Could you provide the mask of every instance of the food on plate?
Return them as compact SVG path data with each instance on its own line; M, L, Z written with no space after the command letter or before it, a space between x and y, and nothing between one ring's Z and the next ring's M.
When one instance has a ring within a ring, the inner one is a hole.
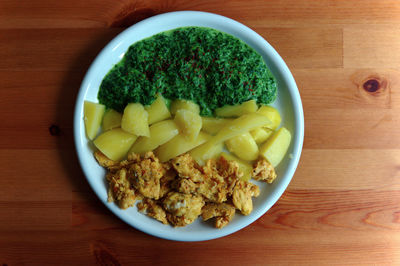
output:
M199 165L203 166L206 162L207 160L216 158L216 157L220 155L223 150L224 146L225 145L221 142L222 143L217 144L210 148L206 145L203 144L191 150L189 153Z
M223 228L233 219L236 209L243 215L249 215L253 209L253 197L257 197L260 191L258 186L250 182L251 179L271 183L276 179L277 175L274 168L286 151L281 150L287 142L285 128L279 129L259 147L251 132L261 131L269 134L271 122L267 116L254 112L242 115L234 119L205 118L185 107L194 106L189 103L174 111L172 118L168 116L150 126L148 136L138 136L125 131L123 127L125 113L126 119L136 118L134 123L128 120L132 128L141 122L136 119L140 114L146 112L141 104L129 104L125 110L120 128L111 129L101 134L93 141L98 150L94 155L99 164L108 170L106 177L108 184L108 201L115 202L120 208L125 209L134 206L136 201L140 201L137 205L138 211L163 223L175 226L185 226L192 223L200 216L204 220L215 219L215 228ZM219 131L213 136L203 132L203 121L210 124L221 125ZM160 117L157 112L166 112L157 107L152 115ZM193 139L189 138L192 129L199 135ZM230 153L224 152L225 146Z
M108 202L116 202L121 209L126 209L133 206L136 200L136 196L134 190L131 189L131 183L130 179L127 175L127 171L124 167L114 172L109 172L106 176L109 186L108 198Z
M102 130L105 131L115 128L117 128L121 126L122 114L112 109L108 109L104 114L104 115L102 123Z
M291 138L291 134L286 128L282 127L271 136L260 148L260 155L266 159L271 163L273 167L276 167L282 160L287 151L290 144Z
M141 103L130 103L125 107L122 118L121 123L121 128L127 132L134 134L138 136L143 136L150 137L148 118L148 114Z
M177 156L189 151L198 146L209 140L211 136L203 132L200 132L197 138L193 140L188 139L186 136L179 134L172 139L166 143L162 145L155 150L155 153L162 162L165 162Z
M175 114L174 121L179 128L182 135L186 136L189 140L193 140L196 139L202 127L202 120L199 114L185 109L178 109Z
M171 114L167 106L166 100L161 96L163 95L158 95L156 99L151 105L147 106L145 106L145 110L147 111L148 115L148 124L150 125L157 122L167 119L171 117Z
M242 175L236 162L227 160L222 155L217 159L208 160L205 166L199 166L189 154L184 154L162 164L152 152L148 152L141 156L131 152L124 161L118 162L109 159L99 152L95 152L95 157L101 165L109 169L106 176L109 185L108 192L108 202L115 202L123 209L133 206L136 200L141 200L137 206L139 211L165 224L170 224L174 226L183 226L193 223L200 215L205 221L215 217L215 227L220 228L226 226L233 217L237 208L244 215L250 214L252 210L252 197L256 197L260 194L258 186L242 179Z
M137 204L137 209L138 207L139 212L143 213L163 223L164 224L169 224L167 219L167 215L166 212L156 201L149 198L144 198L142 201Z
M202 117L202 131L203 131L209 134L214 135L219 132L221 128L225 126L227 122L234 120L232 119L225 118L209 117Z
M97 103L86 101L84 103L84 118L86 133L87 137L91 140L93 140L96 136L100 127L105 110L105 106Z
M210 28L200 27L183 27L160 33L132 44L121 61L112 68L101 83L98 95L99 102L117 111L122 112L127 104L131 103L152 104L158 94L162 94L166 99L184 99L197 103L200 107L200 115L205 116L212 116L215 109L227 105L236 105L249 100L254 100L259 104L270 104L276 99L276 81L264 61L261 55L248 45L234 36Z
M254 139L257 144L260 144L266 141L271 135L274 131L272 129L268 128L264 128L260 127L250 131L250 133Z
M253 171L253 168L251 164L243 160L238 158L231 154L224 152L223 152L219 155L223 157L228 161L233 161L237 163L240 171L241 171L243 175L241 178L243 180L248 181L251 179Z
M257 113L258 113L265 116L271 121L271 125L268 126L269 128L274 130L280 125L281 121L281 117L279 111L275 108L271 106L262 105L257 111Z
M246 114L239 117L228 123L223 127L221 129L216 135L210 138L205 145L207 148L204 149L211 149L215 145L247 132L259 127L268 126L271 122L265 116L254 113L250 114Z
M222 107L215 109L215 112L216 116L221 117L238 117L244 114L253 113L257 111L258 107L258 106L255 100L250 100L237 105L226 105Z
M159 161L152 152L148 152L143 156L139 156L133 153L128 157L128 161L125 163L129 165L127 172L130 177L131 184L135 190L136 194L140 194L144 197L157 200L160 198L161 187L160 185L161 179L165 173L165 169Z
M186 110L191 111L194 113L198 114L200 113L200 109L199 105L191 101L182 99L175 99L171 104L171 112L174 116L175 115L177 111L182 109Z
M260 55L246 44L232 36L212 29L196 27L186 27L158 34L133 44L119 63L115 65L102 81L98 95L101 104L85 102L85 124L88 137L95 145L94 157L101 166L107 169L108 201L115 202L122 210L137 205L138 211L163 223L175 226L187 226L200 217L205 221L214 218L217 229L226 226L234 217L236 210L243 215L249 215L253 210L253 198L259 196L260 189L252 180L272 183L277 177L275 169L286 153L291 140L290 132L284 127L279 128L282 119L278 110L268 105L276 98L276 82ZM101 122L103 132L96 138Z
M147 152L155 149L159 146L167 142L176 136L179 132L178 128L176 124L173 120L165 120L154 124L150 126L149 130L150 134L150 137L143 136L138 138L132 147L130 151L139 154L143 154Z
M137 138L138 137L125 131L120 128L109 130L103 133L96 138L93 142L96 148L112 160L118 161L124 158Z
M239 181L238 181L233 191L232 196L232 200L235 207L241 211L243 215L248 215L253 211L252 197L258 197L259 193L260 193L259 188L257 185L241 180Z
M256 162L255 162L252 174L254 180L265 181L270 184L276 179L277 175L273 166L268 161L264 159L261 159Z
M195 221L202 211L202 207L204 206L205 202L201 195L194 195L190 193L184 193L172 191L167 194L167 195L162 204L167 213L167 218L173 226L184 226L190 224Z
M252 161L257 159L259 154L257 143L249 132L246 132L234 137L233 137L229 139L225 142L227 149L238 157L244 160L248 161Z
M224 203L208 203L203 207L201 215L203 220L206 221L210 219L215 217L215 227L217 228L221 228L227 225L233 218L235 214L235 207L230 204Z

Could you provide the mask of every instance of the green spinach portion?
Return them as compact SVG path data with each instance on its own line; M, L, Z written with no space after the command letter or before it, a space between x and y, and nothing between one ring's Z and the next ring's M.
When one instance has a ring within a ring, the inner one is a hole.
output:
M184 27L155 35L135 43L131 45L121 61L112 68L102 81L98 95L100 103L121 112L129 102L139 102L145 105L150 105L155 99L158 92L168 99L185 99L194 101L201 106L201 115L210 116L216 108L226 105L235 105L254 98L258 103L269 104L275 100L277 92L276 81L260 55L245 43L233 36L213 29L201 27Z

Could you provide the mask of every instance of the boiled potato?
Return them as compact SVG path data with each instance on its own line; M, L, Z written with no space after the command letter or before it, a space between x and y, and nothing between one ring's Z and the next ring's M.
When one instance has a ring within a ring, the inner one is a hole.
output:
M185 109L180 109L178 110L177 110L174 118L174 122L176 123L179 128L180 132L190 140L192 140L196 139L199 133L202 126L202 120L199 114Z
M121 128L127 132L133 134L137 136L144 136L149 137L150 135L148 121L148 114L141 103L130 103L125 107L121 123Z
M229 151L234 154L238 157L244 160L251 161L257 159L259 153L257 144L249 132L245 132L226 141L225 143Z
M202 128L201 130L212 135L214 135L223 127L229 122L233 120L233 119L224 118L206 117L202 117Z
M219 131L217 135L212 138L213 142L222 142L241 134L260 127L268 126L272 123L269 119L262 115L255 113L250 114L245 114L240 117L235 119L229 123L228 123Z
M272 123L270 126L270 128L274 130L280 125L281 121L281 117L279 111L275 108L271 106L269 106L263 105L265 106L261 106L257 111L257 113L261 114L267 117Z
M250 132L250 133L254 139L257 144L260 144L264 142L272 135L273 131L272 129L266 128L258 128L251 131Z
M220 143L215 145L209 149L208 148L207 146L203 146L204 144L201 145L195 148L189 152L189 153L199 165L204 165L207 160L216 158L222 151L224 146L223 143Z
M87 137L91 140L93 140L96 136L99 130L103 117L105 111L105 107L104 105L88 101L84 101L84 120Z
M250 100L238 105L228 105L215 109L215 112L216 116L221 117L236 117L240 116L244 114L252 113L256 112L258 107L256 101L254 100Z
M189 151L205 142L210 139L210 135L203 132L200 132L198 136L195 140L189 140L184 136L179 134L172 139L166 143L162 145L155 150L155 154L157 155L161 162L165 162L177 156Z
M96 147L104 154L110 159L115 161L119 161L124 158L127 153L137 138L137 136L128 133L120 128L115 128L117 129L112 129L105 132L98 136L93 142Z
M291 139L291 135L290 133L286 128L282 127L277 131L268 139L266 143L261 146L260 151L260 155L269 161L273 167L276 167L281 161L285 155L287 151L290 144Z
M103 131L106 131L111 129L120 127L121 125L121 123L122 115L118 112L112 109L108 109L105 113L103 118L102 127Z
M248 181L251 179L252 175L252 171L253 169L251 164L236 157L230 154L223 152L221 154L222 158L223 156L226 160L231 161L235 161L237 162L239 166L239 170L243 173L242 180Z
M149 128L150 132L150 137L140 137L135 143L132 147L130 151L139 154L143 154L146 152L151 151L163 144L167 142L177 135L179 132L177 125L171 120L165 120L154 124Z
M199 105L191 101L182 99L176 99L171 103L171 107L170 110L173 115L175 115L177 111L177 110L182 109L188 110L198 114L200 113L200 109Z
M250 114L246 114L228 123L219 131L217 135L213 136L205 145L207 148L204 149L211 149L215 145L237 136L254 129L257 128L270 125L269 119L262 115L255 113Z
M166 104L165 98L161 96L163 95L158 95L155 101L149 106L145 106L145 110L147 111L148 115L148 124L150 125L157 122L164 120L170 117L171 117L170 111L169 110Z

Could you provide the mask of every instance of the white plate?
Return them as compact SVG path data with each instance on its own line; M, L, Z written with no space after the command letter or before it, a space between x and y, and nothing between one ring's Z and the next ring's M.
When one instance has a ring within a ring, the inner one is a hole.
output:
M302 105L299 93L293 77L283 60L267 41L249 28L231 19L218 15L209 13L192 11L182 11L163 14L146 19L130 27L117 36L104 48L91 65L83 81L77 98L74 119L74 134L76 147L79 160L84 173L90 185L103 203L118 217L135 228L149 234L166 239L185 241L197 241L213 239L231 234L247 226L266 213L282 194L288 185L295 171L301 154L304 132L304 122ZM93 147L86 138L83 117L83 106L84 100L97 101L97 93L102 80L115 63L120 61L129 46L135 42L160 32L184 26L200 26L213 28L233 35L241 39L261 54L277 80L278 88L278 96L273 105L280 110L282 117L282 123L292 133L293 139L287 155L277 169L278 178L271 186L264 183L259 183L261 192L259 197L254 199L254 211L246 217L237 212L232 222L222 229L216 229L209 223L202 222L200 218L192 224L182 228L175 228L163 224L138 212L135 207L124 210L119 209L116 204L107 202L107 187L105 179L105 170L97 164L93 156Z

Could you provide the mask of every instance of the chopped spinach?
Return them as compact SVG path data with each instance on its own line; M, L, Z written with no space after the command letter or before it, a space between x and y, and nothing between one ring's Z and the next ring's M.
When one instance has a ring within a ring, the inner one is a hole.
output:
M206 116L212 115L216 108L226 105L235 105L254 98L259 103L269 104L275 100L277 91L275 79L271 73L260 55L245 43L233 36L213 29L201 27L185 27L158 34L135 43L130 46L123 59L111 69L102 81L98 95L100 103L121 112L128 103L137 102L148 105L154 101L157 93L161 93L166 99L184 99L191 100L199 104L201 108L201 115Z

